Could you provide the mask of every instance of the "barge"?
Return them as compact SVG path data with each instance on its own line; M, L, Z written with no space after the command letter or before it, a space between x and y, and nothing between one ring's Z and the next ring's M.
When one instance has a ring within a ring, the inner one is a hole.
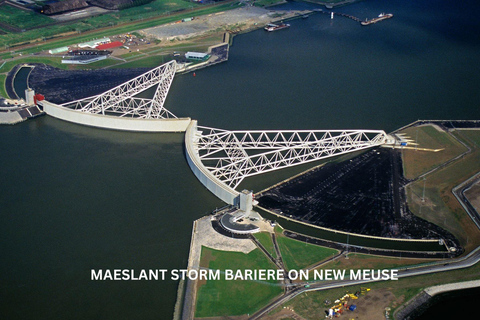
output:
M269 32L271 32L283 29L291 27L290 26L290 24L280 23L282 24L274 24L270 23L266 25L264 29Z

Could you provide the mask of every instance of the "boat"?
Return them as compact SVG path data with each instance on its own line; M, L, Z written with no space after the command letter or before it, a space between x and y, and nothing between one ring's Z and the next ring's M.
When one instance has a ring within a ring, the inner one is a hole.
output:
M291 27L290 26L290 24L280 23L282 24L274 24L270 23L266 25L264 29L270 32L279 30L283 29Z
M393 14L389 13L388 14L382 13L377 16L379 17L369 20L363 21L362 20L361 25L369 25L377 22L380 21L394 17L393 16Z

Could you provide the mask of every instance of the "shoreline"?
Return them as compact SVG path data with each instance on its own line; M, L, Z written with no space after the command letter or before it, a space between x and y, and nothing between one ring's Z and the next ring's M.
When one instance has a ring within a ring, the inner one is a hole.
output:
M395 319L410 319L411 315L422 310L434 296L447 292L480 287L480 280L468 280L470 281L456 282L432 286L421 289L421 292L416 295L408 301L404 303L394 311L393 315ZM193 281L187 280L185 297L183 300L183 313L181 319L193 319L198 291L197 293L197 281ZM199 233L197 230L197 222L202 221L208 221L213 218L210 216L205 216L194 222L194 229L192 232L191 246L189 256L188 269L196 268L200 267L200 257L198 249L192 249L197 246L201 250L202 245L208 246L197 239ZM444 122L448 122L448 120L418 120L392 131L397 132L406 128L423 124L430 122L440 124ZM477 127L478 120L455 120L458 122L466 122L473 123L472 127ZM182 289L179 285L179 293L177 299L177 303L181 303L182 296L181 295ZM207 237L213 237L205 232L201 234L207 234ZM231 240L237 241L241 239L230 239ZM409 266L404 270L410 270ZM444 263L439 261L439 265ZM459 260L455 258L453 261ZM449 264L448 262L444 267ZM212 229L210 224L210 229ZM226 251L231 251L227 249ZM303 289L303 291L308 289Z
M480 280L473 280L471 281L457 282L434 286L428 287L423 290L418 294L408 301L395 311L393 315L394 319L401 320L408 320L419 311L425 311L421 309L427 308L434 297L440 294L450 292L475 288L480 287Z

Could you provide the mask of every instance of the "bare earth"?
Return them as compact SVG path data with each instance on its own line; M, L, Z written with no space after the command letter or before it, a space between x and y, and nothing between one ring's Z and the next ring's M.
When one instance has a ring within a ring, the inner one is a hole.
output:
M149 37L153 37L162 41L183 40L203 35L212 32L222 32L230 30L235 31L249 29L257 25L263 26L276 18L279 13L261 8L253 7L245 7L223 12L197 17L192 21L172 23L152 28L142 30L141 33ZM285 17L294 13L286 12Z

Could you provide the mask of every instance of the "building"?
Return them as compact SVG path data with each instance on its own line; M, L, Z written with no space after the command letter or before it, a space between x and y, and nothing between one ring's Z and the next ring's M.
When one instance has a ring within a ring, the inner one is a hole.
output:
M205 53L191 52L187 52L185 55L186 59L190 60L201 61L205 61L209 59L210 57L211 56Z
M58 48L52 49L48 51L51 54L56 54L64 52L66 52L70 49L67 47L62 47Z

